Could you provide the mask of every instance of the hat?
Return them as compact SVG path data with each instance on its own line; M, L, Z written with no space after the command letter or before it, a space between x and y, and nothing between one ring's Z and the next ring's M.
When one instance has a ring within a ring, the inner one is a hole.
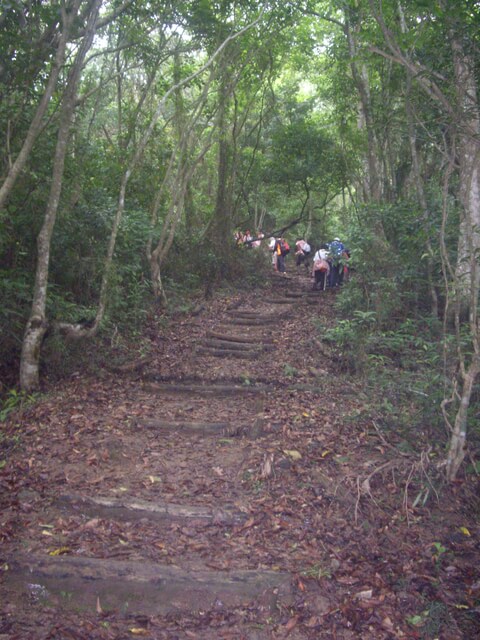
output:
M336 237L335 236L334 241L339 242L340 242L340 238Z

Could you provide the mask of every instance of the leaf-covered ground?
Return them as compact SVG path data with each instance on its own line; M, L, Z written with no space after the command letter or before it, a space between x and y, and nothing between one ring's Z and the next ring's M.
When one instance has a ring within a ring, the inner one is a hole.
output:
M334 291L310 294L311 280L303 274L273 278L265 288L219 296L190 315L153 321L142 341L149 340L149 356L121 367L106 359L93 375L80 372L52 385L37 403L10 417L1 429L1 516L0 639L118 639L140 637L156 639L354 639L438 638L452 640L480 638L480 536L476 478L467 477L423 501L423 488L434 482L434 468L418 451L401 449L394 432L383 433L369 414L369 396L359 381L343 372L338 359L320 340L323 329L334 324ZM181 590L162 577L162 603L154 599L159 580L148 583L140 600L128 602L121 588L148 572L160 575L183 572ZM91 576L78 581L75 572L79 559L102 572L102 591ZM231 579L231 593L222 592L222 578ZM258 586L262 579L277 581L282 585ZM67 569L74 572L71 581L62 586ZM54 578L46 580L51 564Z

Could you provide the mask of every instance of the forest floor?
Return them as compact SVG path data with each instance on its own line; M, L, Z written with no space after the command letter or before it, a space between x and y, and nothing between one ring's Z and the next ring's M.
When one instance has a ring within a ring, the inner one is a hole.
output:
M423 501L429 481L426 456L404 449L395 431L383 432L369 414L369 397L360 380L340 371L339 362L320 339L322 329L333 325L335 292L311 293L311 279L302 273L273 277L265 288L220 295L196 310L167 323L162 317L151 323L142 339L149 342L149 355L128 366L106 361L94 375L80 372L52 385L44 396L3 423L0 442L0 566L0 640L207 639L264 640L437 638L443 640L480 638L480 533L477 478L469 476Z

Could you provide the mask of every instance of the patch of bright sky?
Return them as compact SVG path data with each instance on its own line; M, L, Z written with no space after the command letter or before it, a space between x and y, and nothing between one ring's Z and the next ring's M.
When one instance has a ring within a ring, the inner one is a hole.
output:
M300 102L311 98L315 96L317 92L316 88L308 79L304 79L299 82L299 88L298 95Z

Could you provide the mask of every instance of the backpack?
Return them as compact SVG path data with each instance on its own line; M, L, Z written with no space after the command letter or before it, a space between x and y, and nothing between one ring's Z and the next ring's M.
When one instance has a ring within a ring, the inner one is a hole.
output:
M317 259L314 263L314 268L313 266L314 271L327 272L328 272L329 268L329 266L326 260L321 259Z
M344 245L340 241L336 240L331 243L329 248L332 255L335 259L339 259L341 256L344 250Z
M290 253L290 248L287 242L285 241L281 241L280 244L281 255L284 256L288 255L289 251Z

